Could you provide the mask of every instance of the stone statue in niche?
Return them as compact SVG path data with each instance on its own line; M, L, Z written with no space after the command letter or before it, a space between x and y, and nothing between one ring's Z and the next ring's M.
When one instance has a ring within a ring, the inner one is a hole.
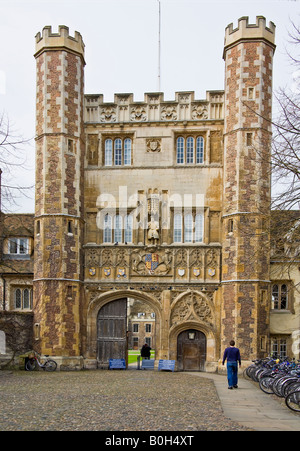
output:
M148 240L152 242L152 244L156 245L158 243L159 237L159 223L153 218L150 219L152 220L148 222Z
M159 194L155 188L154 193L150 188L148 196L148 220L147 227L148 231L147 236L149 242L153 245L157 245L159 240L159 214L160 198Z

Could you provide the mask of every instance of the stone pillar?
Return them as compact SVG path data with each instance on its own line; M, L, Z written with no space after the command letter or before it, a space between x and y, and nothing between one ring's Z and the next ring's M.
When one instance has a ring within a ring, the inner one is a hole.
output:
M169 341L170 319L171 294L171 290L164 290L162 293L162 311L160 329L160 339L161 339L159 352L158 353L157 359L169 359L170 344Z

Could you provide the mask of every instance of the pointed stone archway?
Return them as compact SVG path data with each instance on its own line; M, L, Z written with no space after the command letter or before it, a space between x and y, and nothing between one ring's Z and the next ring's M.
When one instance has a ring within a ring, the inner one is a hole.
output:
M182 371L192 366L194 371L215 371L218 365L217 350L218 343L217 338L218 334L217 329L215 310L213 302L213 296L196 290L189 290L179 295L172 303L170 315L169 351L171 359L177 360L177 369ZM194 333L196 341L192 344L189 340L188 335L189 332ZM190 363L187 362L190 358Z

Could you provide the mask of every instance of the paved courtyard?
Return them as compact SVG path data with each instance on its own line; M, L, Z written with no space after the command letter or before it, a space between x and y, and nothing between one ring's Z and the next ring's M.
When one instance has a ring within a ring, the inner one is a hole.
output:
M45 431L67 431L78 430L103 431L240 431L249 429L225 417L213 380L201 378L191 374L136 370L134 371L92 371L47 373L43 372L0 372L0 431L20 431L24 430Z

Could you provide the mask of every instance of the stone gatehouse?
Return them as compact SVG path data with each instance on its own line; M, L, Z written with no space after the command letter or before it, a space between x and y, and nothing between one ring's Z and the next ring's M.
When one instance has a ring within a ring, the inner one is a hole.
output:
M193 91L175 92L175 100L165 100L162 92L146 93L142 102L136 102L132 93L115 94L114 102L106 102L101 94L84 93L85 47L80 32L70 37L68 27L60 26L57 34L49 26L36 35L37 90L36 117L36 204L34 220L34 261L33 284L34 348L53 357L64 367L84 368L107 367L108 359L125 357L128 345L128 299L147 304L155 319L155 359L176 359L178 370L215 371L224 349L232 338L236 339L245 362L270 352L270 304L271 294L269 230L270 214L270 178L269 163L271 132L272 63L275 46L275 25L259 16L253 25L243 16L235 29L231 23L225 30L224 59L225 86L218 90L207 91L205 99L195 99Z

